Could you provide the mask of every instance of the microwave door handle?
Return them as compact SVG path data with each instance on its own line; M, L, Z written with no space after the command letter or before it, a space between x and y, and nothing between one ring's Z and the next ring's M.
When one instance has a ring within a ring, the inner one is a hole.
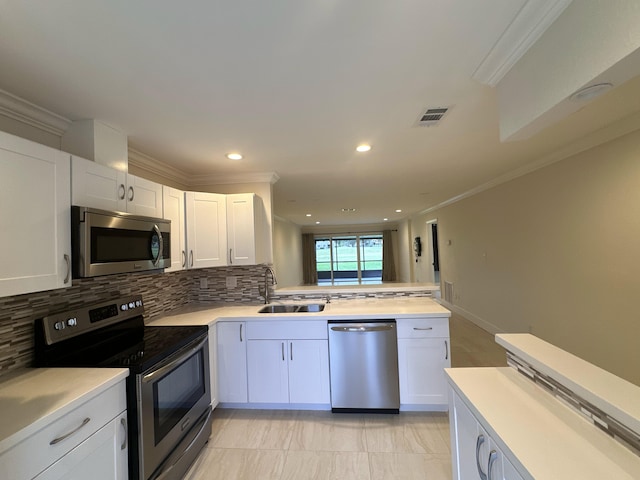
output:
M163 239L162 234L158 226L154 224L153 229L155 231L159 238L159 248L158 255L153 260L153 264L157 266L159 262L162 257L163 253Z

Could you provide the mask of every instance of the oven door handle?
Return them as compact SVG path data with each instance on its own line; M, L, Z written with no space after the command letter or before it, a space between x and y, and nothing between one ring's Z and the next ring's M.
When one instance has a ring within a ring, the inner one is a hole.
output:
M172 370L179 364L184 362L189 357L201 348L208 341L206 336L194 346L185 351L179 351L176 355L172 357L163 365L159 366L159 368L155 368L153 372L142 376L142 383L147 383L152 382L155 378L164 376L164 374Z

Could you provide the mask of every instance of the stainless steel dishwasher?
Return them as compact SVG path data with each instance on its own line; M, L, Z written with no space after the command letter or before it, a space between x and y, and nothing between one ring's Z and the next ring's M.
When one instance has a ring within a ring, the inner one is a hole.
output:
M398 413L400 405L398 371L397 333L395 320L368 320L360 322L335 320L328 322L331 398L332 412L361 412Z

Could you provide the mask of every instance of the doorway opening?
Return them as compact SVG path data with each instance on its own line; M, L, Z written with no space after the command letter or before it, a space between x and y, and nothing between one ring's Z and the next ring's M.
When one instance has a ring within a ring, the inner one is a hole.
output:
M432 278L434 283L439 284L440 282L440 265L438 243L438 226L437 219L426 221L427 225L427 234L428 242L429 260L430 264L427 268L429 269L429 277Z

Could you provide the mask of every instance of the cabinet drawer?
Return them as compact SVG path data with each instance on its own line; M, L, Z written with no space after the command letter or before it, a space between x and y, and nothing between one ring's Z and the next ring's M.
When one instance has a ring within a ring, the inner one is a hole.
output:
M328 339L327 324L326 320L309 321L303 320L287 320L285 321L267 321L247 322L247 339L251 340L270 339Z
M449 337L449 322L447 317L436 317L434 318L408 319L401 319L397 321L397 330L398 338L418 338L441 337Z
M83 404L71 412L56 420L22 442L0 455L0 470L4 478L9 478L13 480L31 479L97 431L122 412L126 410L125 383L122 381ZM52 441L63 437L71 432L75 432L52 445Z

